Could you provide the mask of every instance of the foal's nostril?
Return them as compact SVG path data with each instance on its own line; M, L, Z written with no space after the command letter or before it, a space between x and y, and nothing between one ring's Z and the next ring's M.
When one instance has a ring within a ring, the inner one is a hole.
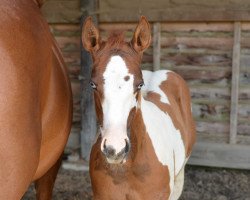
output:
M115 154L115 149L111 146L106 146L106 139L104 142L103 149L103 153L108 157L113 157Z
M122 148L123 149L117 152L117 148L116 150L112 145L107 145L106 140L106 138L103 143L103 146L102 151L106 158L110 160L118 161L119 162L125 158L125 157L128 153L130 149L130 145L128 140L126 138L125 141L125 146Z
M125 151L123 151L127 154L129 151L130 147L129 143L127 139L125 139L125 143L126 143L125 147Z
M103 149L106 149L106 139L104 140Z
M111 157L115 156L115 149L111 146L107 146L109 147L104 148L104 153L107 157Z

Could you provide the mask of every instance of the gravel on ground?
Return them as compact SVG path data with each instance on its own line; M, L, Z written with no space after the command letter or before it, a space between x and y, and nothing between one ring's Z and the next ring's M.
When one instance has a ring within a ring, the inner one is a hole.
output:
M250 170L236 170L230 169L212 168L192 166L187 166L186 168L184 189L180 200L250 200ZM54 189L53 200L92 200L92 193L89 174L88 171L78 171L61 169L58 175ZM23 200L35 200L35 192L33 184L22 199Z

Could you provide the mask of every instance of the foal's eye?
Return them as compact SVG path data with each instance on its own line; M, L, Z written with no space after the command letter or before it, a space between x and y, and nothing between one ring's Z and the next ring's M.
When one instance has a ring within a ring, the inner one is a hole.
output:
M96 84L92 81L89 82L89 83L92 88L95 89L97 88Z
M144 83L143 81L142 83L140 83L137 87L138 91L139 90L143 87Z

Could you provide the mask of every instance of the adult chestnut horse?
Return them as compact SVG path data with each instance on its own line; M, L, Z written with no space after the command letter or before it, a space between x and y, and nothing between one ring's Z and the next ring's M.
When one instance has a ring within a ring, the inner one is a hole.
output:
M189 91L183 79L175 73L165 70L153 72L141 71L140 65L143 52L150 44L151 37L149 24L145 17L141 17L131 42L124 41L123 35L116 32L110 35L107 41L102 41L100 37L99 32L92 22L91 18L87 18L83 27L82 40L84 47L91 53L93 60L92 76L90 84L94 91L94 95L97 117L100 124L100 134L92 149L90 160L90 173L94 196L94 200L155 200L178 199L182 192L184 177L184 167L190 155L195 139L195 127L191 112Z
M52 188L60 165L61 156L70 132L72 113L72 98L70 84L61 54L51 34L48 26L41 14L39 7L41 2L30 0L1 0L0 7L0 106L0 200L20 200L31 182L35 181L37 193L37 199L46 200L51 199Z

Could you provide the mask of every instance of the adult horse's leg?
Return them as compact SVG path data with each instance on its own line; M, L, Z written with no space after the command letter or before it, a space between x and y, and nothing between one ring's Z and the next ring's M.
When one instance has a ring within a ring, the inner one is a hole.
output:
M61 165L62 159L62 155L58 160L42 177L35 181L36 195L37 200L51 200L52 198L53 187L55 182L58 171Z

